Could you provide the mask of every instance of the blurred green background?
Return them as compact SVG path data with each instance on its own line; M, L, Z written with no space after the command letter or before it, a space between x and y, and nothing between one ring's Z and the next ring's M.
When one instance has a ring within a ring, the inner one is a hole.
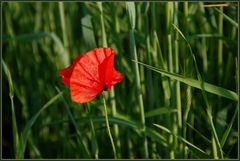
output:
M239 158L238 134L238 97L237 93L238 75L238 15L239 3L195 2L97 2L2 2L2 8L2 143L2 158L113 158L112 149L106 127L101 96L86 104L77 104L71 101L69 89L62 84L59 74L59 70L68 66L77 55L84 53L96 47L113 47L115 52L115 68L125 75L122 81L116 85L112 91L103 93L106 97L110 123L118 158L151 158L155 159L164 158L172 159L177 158ZM201 82L208 82L215 86L204 86L208 92L195 88L197 83L201 89ZM145 66L137 63L131 60L142 62Z

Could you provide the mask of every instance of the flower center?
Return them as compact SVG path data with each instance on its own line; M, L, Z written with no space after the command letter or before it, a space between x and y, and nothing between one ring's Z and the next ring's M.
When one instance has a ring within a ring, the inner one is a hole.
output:
M106 84L105 84L102 90L103 91L107 91L107 87Z

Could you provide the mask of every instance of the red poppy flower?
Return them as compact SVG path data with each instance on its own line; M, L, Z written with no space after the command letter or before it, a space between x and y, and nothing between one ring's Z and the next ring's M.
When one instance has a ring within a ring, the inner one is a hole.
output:
M70 92L72 100L79 103L82 103L90 101L96 97L100 93L104 90L111 90L112 86L118 83L122 80L122 74L114 69L114 50L111 48L96 48L83 55L78 56L73 62L70 66L64 69L60 70L60 75L62 79L63 84L70 87Z

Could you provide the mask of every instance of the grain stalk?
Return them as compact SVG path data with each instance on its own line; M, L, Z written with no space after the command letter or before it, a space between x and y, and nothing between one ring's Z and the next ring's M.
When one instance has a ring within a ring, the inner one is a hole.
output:
M103 47L108 47L107 43L107 39L106 34L104 22L103 11L102 2L97 2L98 4L98 6L100 10L101 20L102 42ZM112 113L113 117L115 117L117 113L116 106L115 95L115 91L113 86L110 92L110 100ZM118 152L120 151L120 144L119 133L119 129L118 125L115 125L113 126L114 130L114 138L116 139ZM120 157L120 153L116 153L116 150L114 149L115 151L115 155L114 153L115 158ZM115 144L114 147L115 148Z
M177 113L177 123L178 127L176 133L178 133L179 136L182 136L182 113L181 100L180 83L178 80L175 84L174 90L175 90L176 103ZM179 38L179 34L176 30L175 32L174 49L174 73L179 73L179 59L180 61L179 54L179 42L178 44ZM174 24L178 26L178 2L174 2ZM183 151L182 143L179 143L180 152L181 151ZM177 146L177 140L176 138L175 146Z
M192 96L192 90L191 86L187 86L186 90L185 94L186 92L186 105L185 103L186 108L184 113L183 116L183 138L187 140L187 126L188 118L191 106ZM184 27L187 31L188 22L187 24L188 18L188 2L184 2L183 6L184 8ZM188 75L192 76L191 75L190 73L192 72L191 68L190 69L188 65L187 64L187 59L184 60L184 64L186 67L186 71L188 77ZM183 145L183 151L184 149L183 155L186 160L187 157L187 150L188 148L185 142ZM187 71L190 70L191 72L189 72ZM185 53L185 49L183 52ZM183 55L186 56L186 54Z
M204 88L204 82L200 73L199 70L196 59L190 44L186 38L183 34L179 29L179 28L174 25L173 25L174 27L179 33L186 42L188 47L190 51L191 56L194 62L194 64L198 79L201 83L201 89L204 89L202 90L201 91L203 98L204 102L206 105L206 111L208 119L210 123L210 128L211 126L212 133L214 136L215 141L216 141L217 147L220 154L220 156L223 160L223 152L217 135L214 125L212 115L212 108L209 103L207 97L206 92ZM213 144L216 142L213 142L211 143ZM214 147L216 145L212 146Z
M149 156L148 147L148 143L145 130L146 130L145 123L145 115L144 110L143 97L141 88L140 75L139 71L139 67L138 63L135 63L134 66L134 73L136 78L137 88L137 96L138 104L140 108L140 115L141 129L141 133L143 136L144 157L144 158L148 158ZM130 50L132 54L133 59L136 61L138 61L137 51L136 47L135 36L134 36L136 17L135 10L135 6L134 2L126 2L127 10L128 10L131 27L130 34Z
M169 72L173 72L174 70L174 56L172 50L173 52L172 37L171 32L171 28L170 24L172 23L173 15L173 2L167 2L166 7L166 21L167 33L168 51L168 56ZM171 79L170 80L171 98L172 100L170 104L170 108L175 107L176 107L176 93L174 87L175 89L175 81ZM170 148L169 155L170 159L175 159L175 138L173 135L169 135L168 141L170 146ZM173 131L175 134L176 127L175 123L176 119L175 115L173 116L172 117L170 113L168 113L168 124L172 132Z
M65 64L64 64L65 66L69 65L70 61L68 51L69 47L67 35L67 32L65 24L66 24L65 21L64 5L63 2L58 2L60 15L61 21L61 25L63 37L63 42L65 50L64 54L65 58Z

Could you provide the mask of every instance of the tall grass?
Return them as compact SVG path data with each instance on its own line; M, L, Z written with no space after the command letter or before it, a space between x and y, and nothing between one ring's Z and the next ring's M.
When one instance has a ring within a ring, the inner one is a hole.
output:
M143 95L141 89L140 74L140 70L138 64L135 64L134 67L134 72L136 79L137 86L135 87L137 88L136 90L137 96L138 106L140 109L140 119L141 125L142 127L141 132L143 135L144 156L144 158L149 158L148 145L147 139L145 133L145 116L143 100ZM132 53L132 57L135 61L139 61L138 60L136 45L135 38L134 34L136 22L136 13L135 6L134 2L126 2L126 6L129 14L130 26L131 27L130 34L130 52Z
M239 81L238 70L238 14L239 4L235 2L228 3L220 2L85 2L2 2L2 68L2 126L3 136L2 140L3 158L31 159L44 158L75 159L90 158L101 159L114 158L134 159L138 158L163 159L235 159L239 158L238 135L238 125L239 100L238 85ZM103 104L101 95L86 104L76 104L71 99L69 89L62 84L59 74L59 69L65 68L77 55L85 53L96 47L112 47L115 52L115 68L123 74L123 80L110 91L104 93L105 99ZM104 112L109 114L106 119Z

